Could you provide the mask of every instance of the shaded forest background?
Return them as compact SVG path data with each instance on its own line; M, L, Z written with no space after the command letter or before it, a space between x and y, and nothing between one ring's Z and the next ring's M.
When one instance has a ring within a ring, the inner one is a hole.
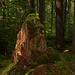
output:
M71 63L70 67L71 66L73 70L70 70L75 74L74 70L75 70L75 68L73 66L74 64L75 66L75 57L74 55L72 56L73 53L75 53L75 0L1 0L0 3L0 59L1 57L0 61L4 64L0 63L0 68L1 68L5 69L3 68L8 67L5 65L7 65L12 61L8 60L7 61L7 57L9 60L12 55L13 50L14 51L16 43L17 37L17 35L21 28L23 23L24 23L27 17L30 13L34 13L38 15L39 15L40 19L41 19L41 23L44 25L45 29L44 29L46 37L47 45L50 50L59 51L60 53L56 52L58 53L55 55L51 53L48 55L52 55L52 57L50 63L56 64L58 68L64 68L65 65L66 67L66 64L69 64L70 60L73 64L73 65ZM56 60L59 60L58 56L59 57L63 58L62 59L62 61L54 62ZM48 62L48 60L44 60L45 58L41 60L41 62L45 61ZM43 58L44 57L40 57L40 59L38 61L40 62L41 58ZM64 66L64 62L63 64L64 61L66 63ZM70 72L68 68L67 71L68 69L67 73L69 71ZM30 66L33 67L33 65ZM64 52L69 52L67 53ZM8 64L6 63L9 62ZM9 66L11 69L10 65ZM59 71L61 72L60 69ZM36 54L38 54L37 52ZM52 60L53 62L51 62ZM24 70L26 70L25 68ZM65 74L67 75L69 74ZM58 58L55 58L56 57ZM65 70L64 71L65 73Z
M21 28L21 26L25 20L28 14L29 12L30 14L29 10L33 10L36 12L34 13L39 13L39 6L40 8L38 1L39 0L37 0L33 3L35 3L35 8L30 8L30 7L27 0L26 1L22 0L1 0L0 3L0 53L4 54L11 55L11 54L14 49L16 42L16 37L18 32ZM56 28L56 21L55 17L56 17L55 5L55 1L51 0L45 0L45 27L47 40L47 44L50 46L55 46ZM64 39L66 44L65 48L66 47L70 45L71 47L72 43L73 32L74 24L74 1L70 1L64 0L63 3L63 17L65 29L64 32ZM70 46L69 49L71 48Z

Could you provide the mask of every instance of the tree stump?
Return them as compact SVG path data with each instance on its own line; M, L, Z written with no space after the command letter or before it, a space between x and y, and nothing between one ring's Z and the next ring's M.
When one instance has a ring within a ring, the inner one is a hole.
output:
M23 24L22 27L17 36L17 40L15 50L12 55L12 59L13 63L15 63L20 62L18 63L23 64L27 61L31 59L31 53L32 55L31 50L38 50L42 52L46 51L47 49L47 47L45 37L44 27L40 22L40 17L39 19L38 15L34 14L29 14L27 18Z

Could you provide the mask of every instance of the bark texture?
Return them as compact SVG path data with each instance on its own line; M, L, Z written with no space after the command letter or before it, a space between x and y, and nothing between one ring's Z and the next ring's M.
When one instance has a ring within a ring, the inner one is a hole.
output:
M66 27L67 19L67 0L65 0L65 7L64 18L64 33L66 31Z
M63 18L63 0L56 0L56 46L59 48L64 46L64 31Z
M51 33L52 35L52 31L53 21L53 0L51 0Z
M39 0L39 15L41 23L44 25L45 37L46 39L46 32L45 28L46 30L45 21L45 0Z
M71 0L68 0L68 4L69 2L68 7L68 21L69 19L68 23L70 29L71 26L70 18L71 12Z
M40 18L35 14L30 14L27 18L25 22L22 26L22 27L17 36L17 41L16 45L15 50L13 53L13 55L12 59L13 63L19 62L20 63L24 65L25 65L25 62L31 59L31 53L32 55L31 51L33 50L46 51L47 48L46 43L44 31L44 27L40 22Z

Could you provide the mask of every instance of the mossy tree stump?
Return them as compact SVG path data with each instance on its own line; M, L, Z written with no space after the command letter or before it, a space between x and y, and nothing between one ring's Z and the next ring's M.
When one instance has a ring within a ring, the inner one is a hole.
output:
M19 62L19 63L23 64L27 61L31 59L31 53L32 55L31 50L38 50L42 52L46 51L47 49L46 41L45 38L44 27L40 22L40 17L39 19L38 15L34 14L30 14L27 18L25 22L23 23L22 27L17 36L17 40L15 50L13 53L12 59L13 63Z

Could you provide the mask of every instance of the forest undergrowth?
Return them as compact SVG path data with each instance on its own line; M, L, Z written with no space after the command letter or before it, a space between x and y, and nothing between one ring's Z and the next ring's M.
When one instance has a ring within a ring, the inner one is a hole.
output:
M61 75L59 74L64 75L75 75L75 55L68 50L64 50L61 52L58 51L61 50L54 47L51 47L49 46L47 51L45 52L43 52L32 50L32 60L27 62L26 64L27 65L23 67L19 66L16 64L15 65L11 64L11 60L4 56L0 55L0 59L1 57L0 62L0 75Z

